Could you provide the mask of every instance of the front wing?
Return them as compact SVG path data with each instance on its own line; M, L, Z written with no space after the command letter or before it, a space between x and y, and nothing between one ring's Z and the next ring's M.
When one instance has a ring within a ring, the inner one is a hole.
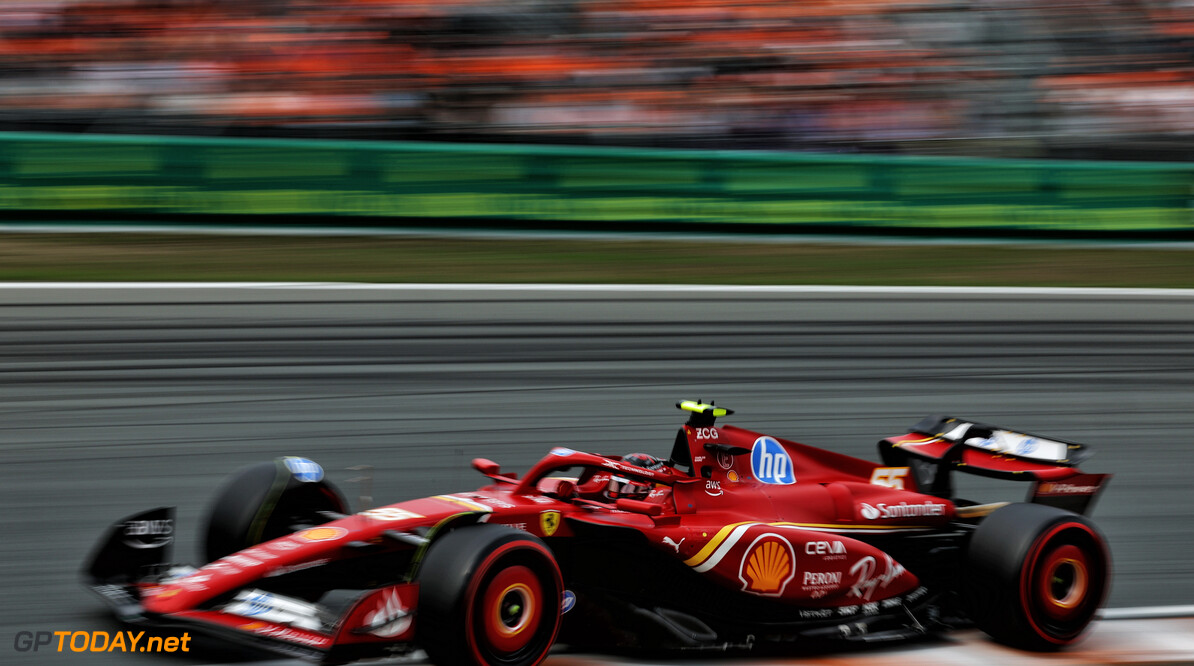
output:
M146 600L178 594L179 588L165 585L196 572L192 566L168 564L173 544L174 508L162 507L131 516L113 525L83 571L84 584L108 604L122 622L166 629L189 629L246 646L315 661L345 661L408 652L414 635L414 611L418 602L419 586L414 581L367 590L344 590L329 602L314 603L275 592L246 587L176 612L156 613L146 609Z
M166 614L147 612L141 603L142 595L154 595L160 586L152 581L127 586L105 583L88 586L110 606L121 621L166 629L186 629L213 636L248 647L315 661L345 661L407 653L413 649L414 612L418 599L418 583L398 584L360 593L336 615L327 607L273 593L256 590L243 590L232 599L214 604L211 608L192 609Z

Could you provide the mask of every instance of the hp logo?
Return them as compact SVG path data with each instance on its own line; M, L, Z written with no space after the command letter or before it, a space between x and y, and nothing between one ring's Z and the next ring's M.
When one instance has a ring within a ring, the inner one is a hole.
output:
M752 447L751 456L752 472L756 478L764 483L785 485L796 483L791 459L784 448L776 439L766 436L757 438Z

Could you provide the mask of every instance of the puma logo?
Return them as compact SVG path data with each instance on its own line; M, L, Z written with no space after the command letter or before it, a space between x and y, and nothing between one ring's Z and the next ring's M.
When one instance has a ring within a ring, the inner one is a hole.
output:
M679 542L674 541L671 537L667 537L665 536L662 541L662 543L672 546L675 550L678 555L680 546L686 538L682 538Z

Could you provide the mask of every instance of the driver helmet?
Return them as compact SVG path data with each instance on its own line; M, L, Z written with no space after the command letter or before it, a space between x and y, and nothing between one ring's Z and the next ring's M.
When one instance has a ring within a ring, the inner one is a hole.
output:
M661 470L664 466L664 461L648 454L642 453L634 453L626 455L622 459L623 463L643 468L649 470Z

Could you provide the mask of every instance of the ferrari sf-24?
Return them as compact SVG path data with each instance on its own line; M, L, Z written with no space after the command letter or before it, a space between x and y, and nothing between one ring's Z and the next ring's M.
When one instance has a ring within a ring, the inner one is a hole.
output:
M205 564L198 568L169 561L175 528L173 508L155 508L114 523L84 567L84 581L124 622L182 628L313 661L333 664L422 650L434 664L531 665L542 662L556 643L588 650L798 650L807 645L905 640L959 627L977 627L1000 642L1028 650L1056 650L1081 638L1108 591L1111 562L1106 540L1086 515L1110 475L1084 473L1076 467L1091 451L1083 445L950 417L928 416L904 434L881 439L877 463L716 422L732 411L696 400L677 403L688 415L666 460L645 454L599 455L558 446L520 477L483 458L471 463L489 481L476 491L437 495L354 512L317 463L293 456L247 467L230 478L209 507L200 535ZM1026 501L982 503L955 496L955 471L1029 483Z

